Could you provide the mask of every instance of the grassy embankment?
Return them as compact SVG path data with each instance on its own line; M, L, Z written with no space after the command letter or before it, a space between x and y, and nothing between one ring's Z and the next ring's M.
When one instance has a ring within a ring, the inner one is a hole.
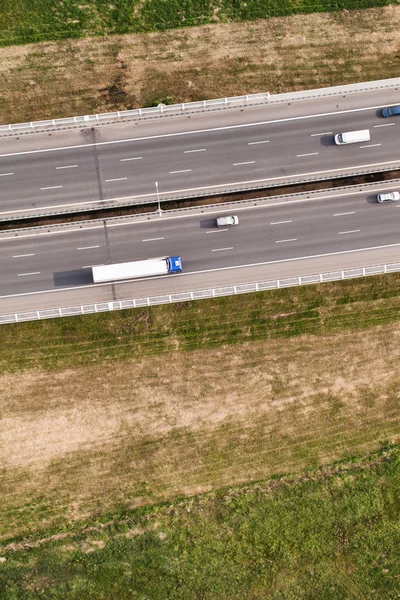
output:
M296 483L283 478L266 485L262 482L246 488L232 488L177 502L173 505L163 504L146 509L122 512L106 525L95 524L90 529L62 534L27 546L15 545L1 552L6 561L0 564L0 600L36 600L40 598L58 600L107 600L111 598L151 600L257 600L311 599L326 600L393 600L398 598L400 571L400 446L383 448L378 454L364 458L364 463L355 459L309 475Z
M385 441L395 442L400 434L398 404L400 386L399 357L399 274L381 277L154 308L1 327L0 334L2 472L0 527L4 541L39 537L104 518L104 514L249 481L313 469L353 453L374 451Z
M21 47L0 48L0 69L2 84L0 96L0 123L10 123L144 106L166 99L181 102L267 91L274 93L399 76L400 61L397 49L400 43L400 7L390 6L388 8L274 18L250 22L221 24L151 33L49 42ZM60 7L71 6L64 2ZM1 23L10 23L4 18Z

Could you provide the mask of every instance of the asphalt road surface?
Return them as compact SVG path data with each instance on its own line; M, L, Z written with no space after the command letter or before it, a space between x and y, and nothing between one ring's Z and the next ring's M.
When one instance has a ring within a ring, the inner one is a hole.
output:
M233 188L291 182L301 177L311 179L326 175L348 174L360 170L366 170L400 161L399 133L400 118L382 119L381 107L400 103L400 94L395 88L284 104L209 112L197 115L162 118L147 122L118 124L96 128L4 138L0 139L0 218L61 211L72 212L77 209L99 207L111 201L116 203L130 199L155 201L157 181L161 200L165 197L211 191L224 191ZM337 132L370 128L371 138L369 142L344 146L334 146L333 137ZM232 235L233 239L242 237L242 229Z
M54 228L50 232L34 230L14 236L0 233L0 313L37 308L71 305L198 289L232 283L240 283L286 276L290 267L292 274L299 275L343 268L356 260L363 266L394 261L400 252L400 203L377 204L376 192L394 189L393 184L366 191L359 188L354 192L322 192L317 199L295 198L290 202L278 201L264 206L238 205L222 211L193 209L192 211L122 224L114 221L104 221L70 231ZM167 256L182 255L184 270L182 274L137 280L124 284L94 285L91 276L91 266L96 265ZM217 229L215 217L232 212L239 216L240 222L237 227Z

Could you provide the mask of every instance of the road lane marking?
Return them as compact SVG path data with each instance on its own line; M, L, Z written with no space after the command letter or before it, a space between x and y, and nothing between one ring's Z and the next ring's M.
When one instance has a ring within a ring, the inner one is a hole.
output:
M353 233L360 232L360 229L356 230L353 230L341 232L337 233L340 235L349 234Z
M10 176L15 174L13 173L9 172L11 173L2 173L1 172L0 177L6 176Z
M203 149L197 149L184 151L185 155L187 153L193 153L206 151L206 148L201 148Z
M139 160L143 158L144 157L138 156L140 157L133 157L120 159L121 162L136 160Z
M374 128L378 128L383 127L391 126L395 125L394 121L393 123L389 123L378 125L373 126Z
M35 254L33 253L29 254L15 255L14 254L13 258L28 257L31 256L35 256Z
M248 145L254 145L268 143L271 141L269 140L265 140L263 141L249 142Z
M40 188L41 191L46 190L54 189L58 189L64 187L61 185L57 186L52 186Z
M353 212L337 213L332 216L336 217L339 216L343 216L348 215L355 214L355 211L351 211Z
M270 222L270 225L275 225L279 224L292 223L292 220L287 220L283 221L275 222Z
M29 272L31 273L26 273L18 274L18 277L25 276L36 275L41 273L39 272Z
M217 131L228 130L252 127L259 127L263 125L278 123L304 120L325 117L335 115L345 114L369 111L375 109L383 108L387 105L376 105L367 107L322 113L292 117L288 117L280 119L272 119L268 121L264 121L211 128L170 133L117 140L112 140L101 142L91 143L53 148L46 148L38 150L23 151L4 154L0 155L0 158L4 157L51 152L73 149L79 149L97 146L128 143L154 139L183 136Z
M279 240L275 241L275 243L283 243L288 242L297 241L297 238L293 238L289 239Z
M166 238L162 237L157 237L159 238L153 238L143 239L142 242L156 241L160 240L164 240Z
M81 247L76 248L79 250L83 250L92 249L99 248L99 245L93 245L95 246Z
M364 148L375 147L383 145L380 143L376 143L378 144L373 144L360 146L360 148Z
M240 181L213 185L189 188L185 188L174 190L167 192L160 192L160 196L164 194L173 194L184 193L202 190L221 188L226 188L230 186L245 185L257 183L263 183L269 181L284 180L296 177L300 178L305 176L326 174L331 172L336 173L350 170L380 166L391 165L400 161L400 159L395 159L383 162L359 165L355 165L348 167L289 175L261 179ZM75 206L81 206L99 204L107 202L114 202L128 200L132 200L138 198L149 198L154 199L156 195L153 191L152 193L110 198L101 200L95 200L84 202L79 202L46 206L39 207L35 210L44 210L65 208ZM310 199L322 199L328 197L338 197L362 193L365 194L365 190L361 192L352 192L347 194L328 196L322 196ZM1 211L0 215L9 214L24 213L28 209L16 209L18 210ZM269 206L279 205L283 203L274 203Z
M250 164L254 164L255 162L255 160L251 161L241 162L237 163L233 163L233 166L237 166Z
M248 269L251 267L255 267L299 261L332 256L337 256L368 251L399 247L400 243L395 243L378 246L360 248L313 255L309 255L256 263L245 264L195 271L189 271L181 273L180 277L231 270L236 269ZM26 292L0 296L0 299L27 296L42 294L72 291L80 289L97 288L101 286L112 285L116 282L101 284L91 284L71 287L67 288L51 289L32 292ZM170 278L170 274L158 277L158 279L165 278ZM137 279L134 281L148 281L147 277L142 279ZM366 265L365 268L369 267L375 265ZM352 267L355 269L363 267ZM84 268L89 268L93 265Z
M127 180L127 177L123 177L121 178L117 178L105 180L105 182L111 182L118 181Z
M168 172L171 174L176 174L188 172L191 172L192 169L187 169L183 170L180 170Z
M219 229L218 229L206 231L207 235L209 233L220 233L225 232L229 230L228 228L222 229L223 228Z
M60 166L56 167L56 170L63 169L75 168L79 166L77 165L69 165L65 166Z
M297 157L303 157L316 155L320 154L317 152L313 152L315 153L309 153L297 155Z
M215 252L220 251L231 250L234 248L232 247L227 247L225 248L213 249L210 251Z
M319 133L311 134L311 137L313 137L327 135L333 134L333 132L331 131L327 132L325 132Z

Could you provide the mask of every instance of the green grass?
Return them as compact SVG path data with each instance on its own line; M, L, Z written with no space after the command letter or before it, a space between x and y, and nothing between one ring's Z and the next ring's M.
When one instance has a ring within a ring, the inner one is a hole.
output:
M357 10L398 4L398 0L225 0L124 0L116 0L112 3L107 0L90 0L86 3L75 0L65 0L58 2L51 0L2 0L0 7L0 45L22 44L61 39L152 31L229 21L242 21L279 16L348 10Z
M310 472L299 481L284 477L243 487L223 489L189 499L108 515L108 522L91 524L86 530L78 526L59 537L1 549L1 554L6 560L0 564L0 599L5 600L102 600L114 599L167 600L269 600L393 600L399 598L400 562L400 446L386 446L377 455L354 457L325 469Z
M100 361L121 360L132 356L136 357L179 351L183 352L203 348L209 348L252 341L285 338L307 334L316 335L348 330L355 330L397 322L400 318L400 273L381 276L328 283L320 285L292 288L214 299L61 319L0 326L0 368L2 372L13 372L27 368L58 369L90 364Z

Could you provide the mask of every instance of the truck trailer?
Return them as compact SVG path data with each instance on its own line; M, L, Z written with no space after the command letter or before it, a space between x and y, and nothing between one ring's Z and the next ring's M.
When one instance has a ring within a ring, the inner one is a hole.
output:
M96 266L92 266L92 274L94 283L103 283L130 279L163 275L170 273L180 273L182 270L182 260L180 256L166 257L154 258L145 260Z

